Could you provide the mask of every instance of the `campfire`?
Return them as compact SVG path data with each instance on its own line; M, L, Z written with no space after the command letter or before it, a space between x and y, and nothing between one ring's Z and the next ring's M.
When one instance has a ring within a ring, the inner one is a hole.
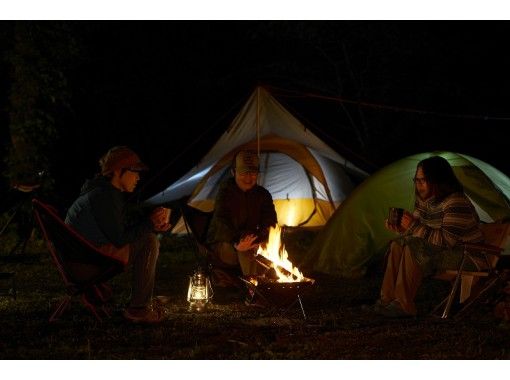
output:
M298 301L302 311L303 315L306 319L300 296L314 284L314 280L306 277L294 266L290 260L287 252L281 242L281 228L278 226L270 229L268 243L263 247L259 247L255 259L259 264L266 268L265 274L254 277L250 277L249 281L245 281L249 289L260 296L269 305L284 306L286 307Z
M259 247L256 258L260 263L268 268L272 268L277 276L277 282L283 283L298 282L306 281L304 275L300 272L298 268L294 267L288 257L288 253L285 249L284 245L281 244L281 229L278 224L275 228L271 227L269 233L269 237L268 242L265 248Z

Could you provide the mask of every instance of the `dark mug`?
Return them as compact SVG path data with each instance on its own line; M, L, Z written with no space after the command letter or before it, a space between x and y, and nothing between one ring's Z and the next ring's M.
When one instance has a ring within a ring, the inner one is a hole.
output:
M390 207L389 210L388 221L388 225L397 227L401 225L402 217L404 213L404 209L402 208Z

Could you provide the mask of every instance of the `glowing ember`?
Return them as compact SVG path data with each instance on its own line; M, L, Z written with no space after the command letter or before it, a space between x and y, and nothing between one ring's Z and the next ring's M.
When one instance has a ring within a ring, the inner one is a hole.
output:
M281 245L281 229L278 224L275 228L271 227L269 233L269 239L265 249L259 248L256 255L261 255L272 262L272 266L275 270L278 277L278 282L297 282L304 281L304 275L295 267L293 265L288 258L288 254L283 245Z

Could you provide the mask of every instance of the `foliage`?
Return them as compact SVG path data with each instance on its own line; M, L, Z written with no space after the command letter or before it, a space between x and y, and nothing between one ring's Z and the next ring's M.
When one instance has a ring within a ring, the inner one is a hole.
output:
M66 70L76 51L76 46L64 23L15 22L10 30L12 43L5 57L10 69L10 86L9 103L7 108L11 142L6 159L7 170L6 175L11 183L32 183L40 181L39 175L46 172L43 185L50 189L53 183L51 175L55 144L63 121L62 112L70 110L70 94Z

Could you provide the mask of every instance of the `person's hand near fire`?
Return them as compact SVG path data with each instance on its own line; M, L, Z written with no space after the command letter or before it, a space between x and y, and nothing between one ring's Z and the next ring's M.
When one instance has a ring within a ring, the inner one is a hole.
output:
M245 251L254 250L258 248L259 244L255 242L258 238L258 236L253 234L249 234L244 236L239 240L239 242L234 244L234 248L238 251L245 252Z

